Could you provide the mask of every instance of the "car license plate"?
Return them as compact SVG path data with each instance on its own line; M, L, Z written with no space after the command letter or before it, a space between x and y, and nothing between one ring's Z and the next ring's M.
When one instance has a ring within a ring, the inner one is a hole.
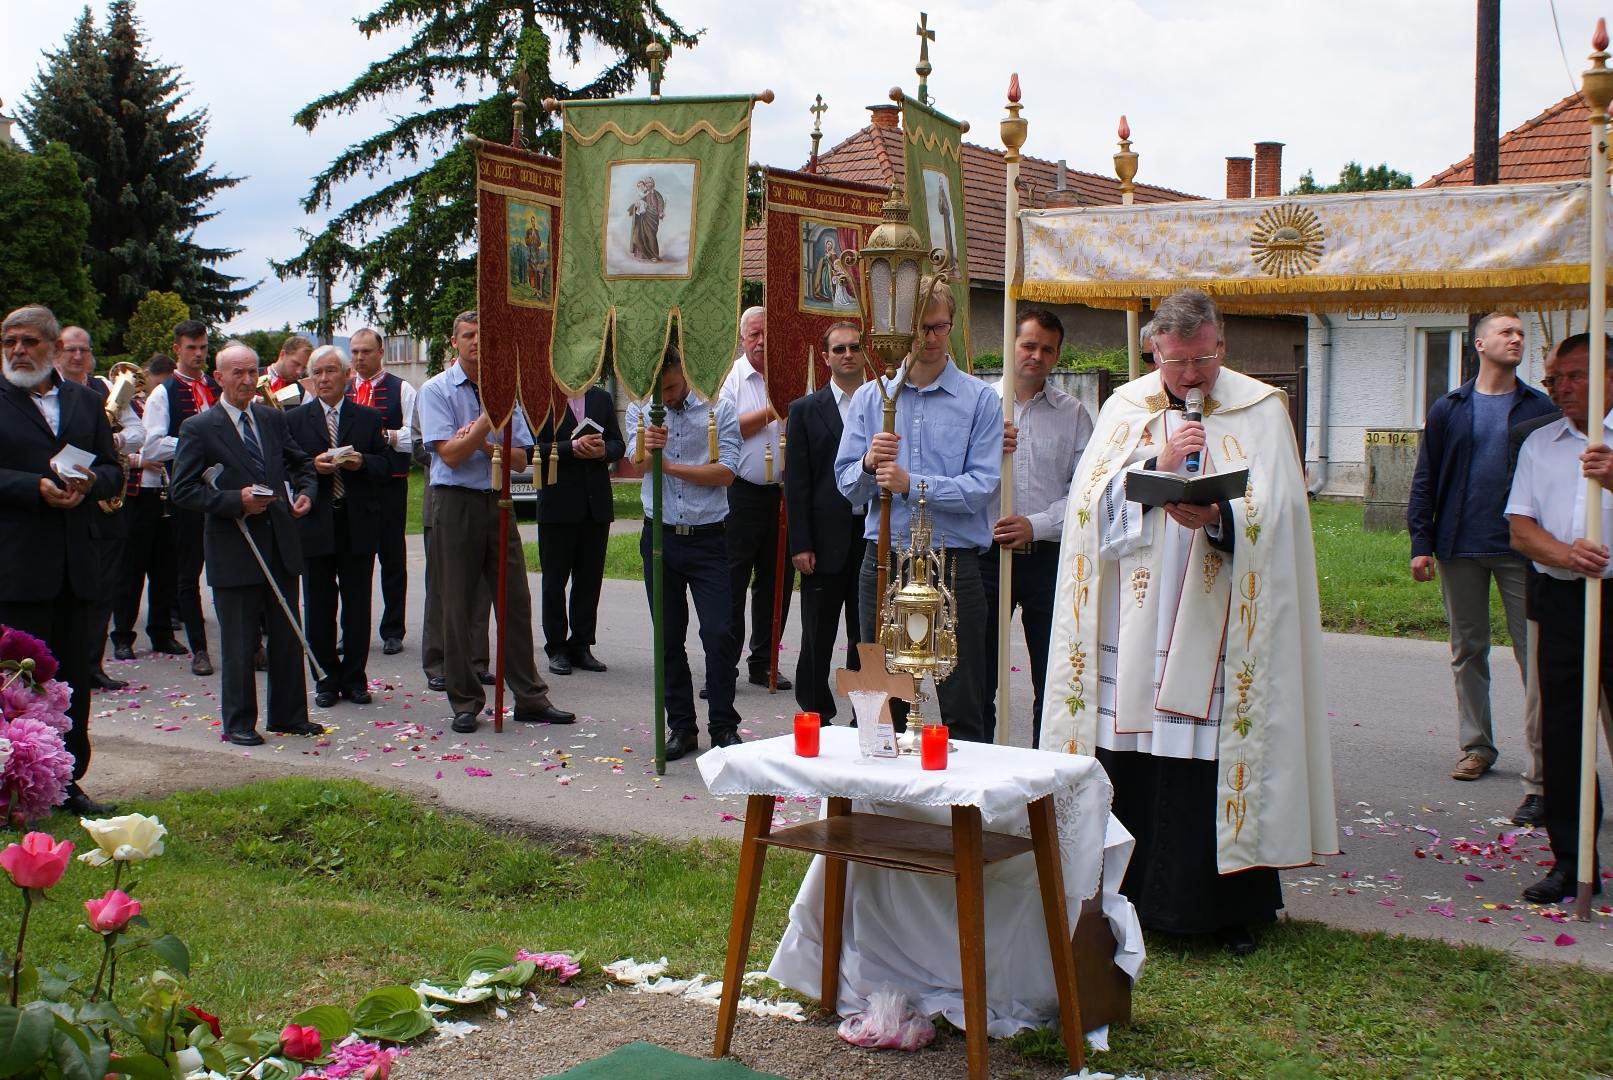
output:
M521 482L511 482L511 494L534 494L534 488L532 484Z

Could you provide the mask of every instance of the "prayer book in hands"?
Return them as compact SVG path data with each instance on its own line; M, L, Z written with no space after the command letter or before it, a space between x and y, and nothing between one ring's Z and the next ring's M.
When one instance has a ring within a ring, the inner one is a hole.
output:
M1248 469L1189 477L1167 472L1138 469L1126 473L1126 499L1148 506L1162 506L1167 503L1183 503L1193 505L1212 505L1242 497L1245 493L1248 481Z

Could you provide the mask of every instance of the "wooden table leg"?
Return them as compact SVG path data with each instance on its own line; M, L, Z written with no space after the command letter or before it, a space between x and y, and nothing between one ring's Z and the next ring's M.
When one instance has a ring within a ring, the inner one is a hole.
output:
M1053 799L1050 795L1031 802L1027 807L1054 977L1060 1004L1060 1026L1071 1071L1080 1071L1084 1065L1084 1030L1081 1020L1074 957L1070 933Z
M823 950L820 992L820 1007L832 1015L837 1013L838 993L845 907L845 888L848 864L843 860L825 856L825 888L822 939ZM827 817L842 816L850 812L850 799L832 797L828 799Z
M969 1075L972 1080L987 1080L988 1048L984 932L983 862L982 820L979 807L955 805L952 809L960 961Z
M720 1058L729 1052L733 1027L735 1023L767 846L757 841L769 835L775 801L773 795L751 795L748 800L735 890L713 1055Z

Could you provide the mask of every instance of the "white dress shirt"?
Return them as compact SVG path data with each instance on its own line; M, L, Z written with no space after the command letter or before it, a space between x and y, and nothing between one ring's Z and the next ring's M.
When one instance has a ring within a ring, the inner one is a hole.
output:
M841 389L839 385L831 381L829 385L842 421L843 431L849 414L852 398L854 391L846 391ZM854 516L862 517L867 514L869 503L853 504Z
M165 486L162 465L173 460L177 449L178 436L169 434L171 405L167 389L174 378L181 378L176 371L169 379L148 394L142 428L146 434L142 451L142 463L141 488L161 488ZM197 413L205 411L209 406L205 401L196 400Z
M388 447L401 453L411 453L416 436L412 425L416 416L415 408L416 388L406 380L400 378L400 402L402 425L399 429L384 431L383 435ZM359 383L369 383L373 392L387 373L385 367L369 380L353 376L353 384L355 391Z
M1025 402L1015 401L1014 422L1018 428L1017 449L1013 456L1014 512L1030 520L1033 541L1058 541L1062 535L1067 497L1076 465L1095 427L1090 414L1077 399L1048 381L1042 389ZM1006 379L994 384L999 396L1005 391Z
M738 416L771 406L764 375L755 368L743 353L736 360L719 393L719 399L729 401ZM742 440L737 477L750 483L760 485L768 483L765 465L765 447L772 446L774 463L771 484L778 485L782 479L782 456L779 452L778 441L780 425L777 419L770 421L753 435Z
M47 388L43 391L37 390L29 392L33 401L45 420L53 435L60 435L60 396L59 387L53 379L44 384Z
M1521 447L1505 514L1529 517L1557 540L1569 544L1586 534L1586 483L1579 458L1588 445L1586 436L1565 417L1531 432ZM1613 539L1613 492L1600 489L1603 542ZM1564 568L1533 563L1539 572L1561 580L1573 580L1580 576ZM1603 421L1603 444L1613 444L1613 411ZM1601 575L1613 577L1613 563Z

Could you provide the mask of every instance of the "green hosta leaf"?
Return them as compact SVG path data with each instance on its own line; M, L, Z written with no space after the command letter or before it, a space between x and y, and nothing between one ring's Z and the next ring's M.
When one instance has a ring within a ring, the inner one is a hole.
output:
M0 1006L0 1077L11 1077L30 1069L49 1049L53 1030L53 1018L49 1011L38 1007L19 1009L8 1006Z
M431 1018L421 1005L419 996L412 988L405 986L391 986L375 990L361 999L353 1013L354 1030L362 1036L396 1042L407 1041L429 1030L432 1024Z
M311 1026L316 1028L327 1043L334 1043L344 1038L353 1031L353 1018L345 1009L330 1005L321 1005L307 1009L291 1019L290 1023L302 1026Z
M461 960L456 971L456 976L461 984L465 983L473 972L497 972L514 963L514 950L493 946L484 946L473 951Z
M469 987L474 988L490 986L523 987L535 977L537 969L536 964L531 961L521 961L496 969L484 969L475 971L466 977L465 983Z
M150 948L164 963L178 971L180 975L189 977L189 953L182 941L172 934L166 934L151 941Z
M132 1077L136 1080L172 1080L172 1072L165 1062L150 1054L140 1054L127 1057L121 1057L111 1061L110 1070L112 1074Z

